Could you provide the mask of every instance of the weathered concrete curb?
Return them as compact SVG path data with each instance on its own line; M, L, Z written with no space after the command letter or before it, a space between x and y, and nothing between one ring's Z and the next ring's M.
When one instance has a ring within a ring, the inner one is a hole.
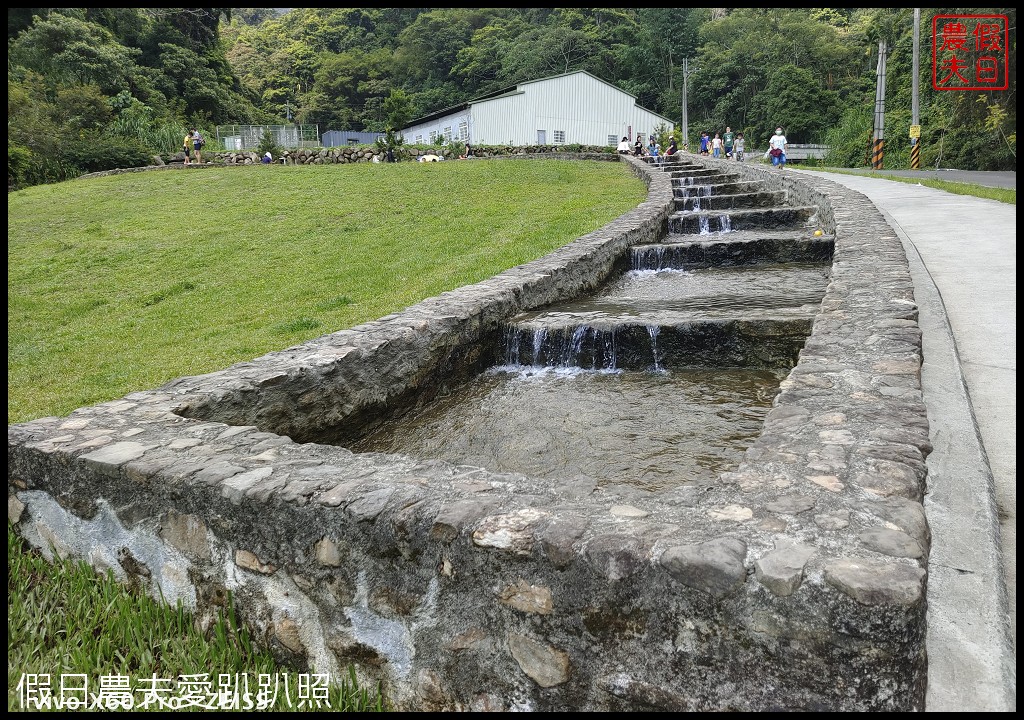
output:
M514 313L576 295L603 280L630 245L650 241L662 232L673 202L667 175L623 157L650 184L649 199L633 212L539 260L413 306L408 310L205 376L184 378L157 390L9 428L9 516L35 545L85 557L124 576L144 568L142 581L202 611L233 591L248 620L282 653L303 656L324 672L357 661L365 680L381 680L399 707L422 709L784 709L903 710L923 708L925 584L929 534L921 503L929 434L920 392L920 337L905 256L897 238L866 199L822 179L802 181L750 167L741 172L790 193L792 203L818 205L817 223L837 236L833 277L807 343L744 463L713 487L688 486L657 495L570 478L557 482L389 455L357 455L339 447L296 443L292 439L365 419L434 387L455 368L466 373L480 360L473 349Z

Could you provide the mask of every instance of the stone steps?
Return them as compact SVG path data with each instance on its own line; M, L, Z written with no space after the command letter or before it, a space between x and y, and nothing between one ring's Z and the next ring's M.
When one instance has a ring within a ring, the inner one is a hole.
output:
M765 368L788 367L794 364L810 331L817 306L803 308L749 313L742 316L716 318L674 317L667 312L627 318L605 313L597 325L564 313L552 313L516 322L507 332L506 363L516 365L633 370L642 370L657 367L668 369L688 367L752 367Z
M680 240L688 236L668 236L662 243L638 245L631 248L631 268L636 269L679 269L769 263L794 262L830 262L834 251L835 236L814 236L809 233L739 231L728 233L723 233L713 239L709 236L700 236L700 240Z
M706 211L739 208L760 208L781 207L786 201L786 191L772 191L750 192L730 194L717 194L713 192L709 195L675 199L675 206L677 210L690 212L695 211Z
M716 211L678 212L668 218L668 231L673 234L699 234L703 232L714 232L776 228L786 228L795 229L805 226L808 220L813 217L817 210L815 206L794 206L783 208L736 209Z
M711 187L711 196L718 194L734 194L763 191L763 183L746 181L705 182L701 181L688 184L677 184L673 180L673 195L678 198L683 198L696 192L700 188Z

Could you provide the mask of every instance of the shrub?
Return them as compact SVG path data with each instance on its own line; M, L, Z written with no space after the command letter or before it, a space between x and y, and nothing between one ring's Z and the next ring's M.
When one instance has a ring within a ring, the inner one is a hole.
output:
M94 135L76 138L65 143L59 150L59 160L83 173L95 172L120 168L141 167L149 164L151 154L148 148L138 140L100 135Z

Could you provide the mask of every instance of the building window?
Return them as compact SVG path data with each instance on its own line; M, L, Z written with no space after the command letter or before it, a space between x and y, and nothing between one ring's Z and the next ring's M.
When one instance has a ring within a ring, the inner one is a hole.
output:
M359 142L358 138L348 138L346 143L350 146L353 146L359 144Z
M554 144L565 144L566 140L564 130L556 130L553 132Z
M610 146L617 146L618 143L616 135L609 135L608 137L607 144Z
M537 142L540 146L546 144L546 130L537 130Z
M452 127L444 127L444 136L447 141L451 142L453 138Z
M468 132L468 122L460 122L458 126L459 139L462 141L467 141L469 137Z
M415 144L422 144L423 135L416 135L415 140Z
M437 136L437 132L435 131L430 131L429 136L429 140L431 145L436 144Z

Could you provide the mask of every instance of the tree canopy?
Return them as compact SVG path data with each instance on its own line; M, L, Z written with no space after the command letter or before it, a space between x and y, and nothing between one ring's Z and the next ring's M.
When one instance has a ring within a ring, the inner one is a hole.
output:
M761 145L779 124L792 142L828 142L836 163L861 165L870 139L878 39L889 41L888 120L891 162L906 162L910 106L912 11L907 9L515 8L297 8L283 13L267 8L18 8L9 10L9 185L60 179L124 156L171 149L184 126L298 121L326 129L373 131L527 81L574 70L586 70L634 94L641 105L669 117L679 117L685 59L689 63L688 91L691 144L700 131L744 131L750 147ZM956 10L930 9L922 13L921 111L923 162L978 169L1015 168L1015 41L1009 49L1010 89L1001 91L939 92L931 89L931 17ZM93 146L104 151L84 164L82 134L102 136ZM1015 9L988 9L979 11L1004 16L1015 29Z

